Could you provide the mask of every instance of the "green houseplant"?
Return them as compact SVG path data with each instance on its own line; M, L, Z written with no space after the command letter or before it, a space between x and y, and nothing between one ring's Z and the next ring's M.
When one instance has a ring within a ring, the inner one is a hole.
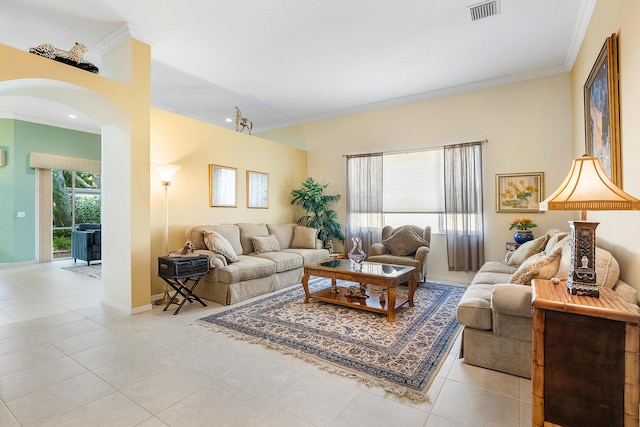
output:
M297 220L298 224L304 225L308 227L319 229L319 238L325 246L328 239L332 236L344 242L344 235L340 229L341 225L336 221L337 217L337 213L333 210L329 209L330 204L340 200L340 194L332 195L323 194L329 184L322 185L316 181L312 177L308 177L303 183L301 188L292 190L291 194L293 197L291 204L300 206L305 210L306 215Z

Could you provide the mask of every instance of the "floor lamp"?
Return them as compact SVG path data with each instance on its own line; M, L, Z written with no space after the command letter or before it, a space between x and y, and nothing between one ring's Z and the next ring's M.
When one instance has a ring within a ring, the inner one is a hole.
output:
M155 164L154 162L153 166L157 173L160 175L165 194L164 213L165 214L164 221L164 249L163 256L169 253L168 244L168 228L169 224L168 217L168 188L174 175L181 166L170 164ZM155 302L156 305L166 305L170 300L167 283L165 285L164 293L163 297Z
M595 229L599 223L586 221L586 210L640 210L640 201L621 190L610 180L601 166L598 158L590 157L584 157L574 160L570 172L557 190L540 204L540 211L553 210L581 210L581 221L569 221L572 239L570 272L567 282L567 289L573 295L583 295L595 297L599 297L599 292L596 280L596 261L595 257L596 243L596 236Z

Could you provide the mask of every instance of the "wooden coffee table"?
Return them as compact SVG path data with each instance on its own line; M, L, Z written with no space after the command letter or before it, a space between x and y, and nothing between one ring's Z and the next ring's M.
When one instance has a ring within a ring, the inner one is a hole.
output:
M302 282L305 293L305 304L311 298L321 301L373 312L386 314L390 323L395 321L395 310L407 302L410 307L414 306L413 298L418 283L413 275L414 267L370 262L363 262L359 267L347 259L329 259L310 264L305 264ZM347 296L345 287L335 285L337 279L353 282L356 287L361 283L378 286L386 289L388 296L382 304L379 298L381 292L367 291L368 298ZM332 286L310 294L308 283L311 276L330 278L332 282ZM397 297L396 292L396 286L405 282L409 282L409 291L407 296Z

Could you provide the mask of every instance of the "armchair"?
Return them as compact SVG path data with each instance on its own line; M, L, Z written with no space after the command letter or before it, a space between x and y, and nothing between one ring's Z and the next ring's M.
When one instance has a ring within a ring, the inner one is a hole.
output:
M389 226L385 226L382 231L382 243L375 243L371 245L369 255L367 261L412 266L415 268L414 276L418 282L424 281L427 273L427 261L430 250L431 227L429 226L423 228L415 225L407 225L396 228Z
M91 261L101 260L101 224L82 223L77 225L76 229L72 231L72 257L76 262L78 258L85 261L90 265Z

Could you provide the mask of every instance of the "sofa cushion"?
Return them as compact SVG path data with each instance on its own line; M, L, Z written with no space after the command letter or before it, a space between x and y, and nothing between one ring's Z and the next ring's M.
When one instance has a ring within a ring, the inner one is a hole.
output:
M559 231L550 235L545 247L544 250L547 253L551 253L556 246L562 242L566 243L565 239L570 238L570 234L567 232L563 232Z
M400 228L390 237L382 241L383 245L395 256L405 256L415 252L420 246L429 246L429 243L417 234L411 226L405 226Z
M280 247L277 239L273 234L268 236L255 236L250 238L255 252L259 254L267 252L276 252L280 251Z
M266 224L262 223L257 224L249 223L238 223L237 225L240 231L240 242L242 246L242 254L246 255L254 251L253 245L251 241L251 237L262 236L268 236L269 234Z
M508 260L506 264L512 266L519 266L525 261L533 255L542 251L545 247L547 240L547 236L545 235L537 238L533 240L526 242L517 248L511 255Z
M546 254L544 251L533 255L524 262L512 276L508 283L512 283L524 285L530 285L533 278L548 279L554 277L559 267L562 250L562 248L558 247L550 254Z
M291 247L292 242L293 238L294 229L297 225L294 223L287 224L267 224L268 232L276 237L278 241L281 250Z
M492 261L488 261L483 264L479 270L480 272L502 273L511 275L517 270L518 266L510 266L505 264L501 262Z
M307 227L301 226L297 226L294 228L293 239L291 244L291 248L310 249L316 249L316 241L319 230L314 228Z
M203 230L202 233L204 237L204 241L208 249L211 251L221 255L229 262L234 262L238 261L238 257L229 241L216 231L210 230Z
M493 285L470 285L463 295L458 305L456 315L459 323L467 327L484 330L492 330L491 298Z
M319 261L324 260L329 258L329 251L326 249L316 249L294 248L289 248L280 252L286 252L296 254L303 258L303 264L310 264Z
M256 256L239 255L237 262L228 265L217 269L217 278L219 282L229 284L268 276L276 273L276 265L273 261Z
M279 251L273 251L269 252L266 252L255 255L255 256L272 261L276 266L276 272L278 273L295 269L303 267L303 257L298 254L291 252Z
M476 273L476 274L472 280L472 285L481 284L493 285L494 284L504 284L508 283L513 273L516 269L515 267L511 267L513 270L509 273L493 272L489 271L481 272Z
M617 260L613 257L611 253L604 249L596 247L595 256L596 254L596 281L599 286L604 286L612 290L619 278L620 269Z

